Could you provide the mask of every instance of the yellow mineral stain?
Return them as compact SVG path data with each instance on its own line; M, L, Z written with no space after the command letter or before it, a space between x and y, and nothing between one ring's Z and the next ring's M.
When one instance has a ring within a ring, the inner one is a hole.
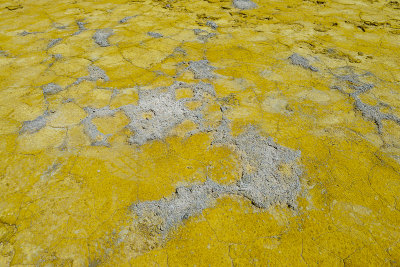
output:
M89 106L93 108L101 108L109 105L110 103L113 92L111 90L103 89L92 89L92 90L87 93L87 94L76 100L77 104L81 106Z
M197 129L198 127L199 126L192 121L190 120L185 120L174 128L174 129L171 130L171 135L176 135L182 138L191 131L193 131Z
M66 103L63 105L61 105L59 109L55 111L55 112L51 117L49 120L49 125L53 127L62 127L75 125L80 123L81 120L86 117L86 112L77 105L74 103Z
M181 88L176 90L176 98L179 99L185 98L189 98L193 97L193 91L189 88Z
M137 89L133 88L127 88L120 91L117 95L111 99L110 108L114 109L125 105L132 104L136 104L138 99L138 94Z
M94 118L92 121L97 127L100 132L104 134L113 134L119 131L120 130L130 122L123 112L117 112L112 116L108 117L104 117Z
M66 130L61 128L45 127L39 131L30 135L24 135L20 136L17 140L17 150L21 153L26 153L31 154L39 153L44 150L48 148L52 148L54 147L61 146L65 137Z
M185 106L191 110L195 110L200 107L201 107L203 103L199 101L189 101L185 103Z
M268 1L252 0L257 6L252 9L238 9L237 0L182 1L83 1L62 3L44 0L0 2L0 70L0 249L0 266L304 266L398 266L400 262L400 122L400 74L398 1ZM301 154L298 162L279 162L274 179L290 180L295 170L293 163L301 166L300 189L295 208L279 202L267 208L260 208L242 195L224 195L212 201L202 211L191 216L181 215L181 220L166 233L159 227L164 223L158 214L134 214L133 204L172 198L179 187L198 186L209 180L229 187L240 183L244 172L255 173L256 167L243 164L244 156L233 144L214 143L218 129L228 123L233 138L245 132L249 125L257 126L262 136ZM166 105L163 112L138 112L140 119L155 120L154 130L125 128L131 120L124 108L137 108L141 91L171 86L175 82L186 82L193 85L210 84L215 92L181 88L176 90L172 102L155 101L156 105ZM101 108L115 110L114 115L94 117L91 122L101 134L92 140L90 128L82 122L88 115L85 108ZM189 64L207 59L210 68L189 69ZM132 142L132 135L149 133L143 145ZM111 35L95 38L96 32L102 28ZM54 83L55 92L46 93L44 87ZM289 58L295 53L304 59L296 61ZM186 109L182 112L177 106L178 99ZM195 72L206 78L196 79ZM34 121L43 115L46 120ZM90 72L90 66L99 68Z

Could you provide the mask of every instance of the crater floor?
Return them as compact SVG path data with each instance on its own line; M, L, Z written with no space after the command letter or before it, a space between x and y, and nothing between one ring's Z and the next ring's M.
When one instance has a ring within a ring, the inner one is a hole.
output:
M208 0L38 1L0 1L0 255L0 266L315 266L400 266L400 52L400 1L370 1L314 0L294 1Z

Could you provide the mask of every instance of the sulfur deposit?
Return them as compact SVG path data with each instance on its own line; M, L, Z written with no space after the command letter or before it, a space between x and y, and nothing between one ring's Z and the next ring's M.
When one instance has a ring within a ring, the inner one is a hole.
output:
M0 266L375 266L400 266L400 52L400 3L396 1L339 1L312 0L302 1L217 0L50 1L14 1L0 2Z

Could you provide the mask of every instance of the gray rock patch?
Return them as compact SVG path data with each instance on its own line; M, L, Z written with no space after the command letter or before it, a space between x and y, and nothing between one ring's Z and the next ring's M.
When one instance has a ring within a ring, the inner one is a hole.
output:
M160 140L166 137L174 127L187 119L192 121L198 125L197 129L193 132L189 132L188 135L207 130L202 119L202 111L203 105L195 110L188 109L185 105L186 102L195 100L202 101L206 95L215 95L215 91L212 85L202 82L195 84L189 84L181 82L176 82L168 87L162 87L154 89L139 89L139 99L137 105L129 104L112 110L108 107L98 109L90 107L83 108L89 115L80 122L85 126L85 132L92 141L92 145L109 145L107 140L110 135L103 135L92 122L92 119L98 117L112 116L119 111L123 111L130 121L126 127L132 131L133 135L129 138L129 142L133 144L141 145L153 140ZM194 93L193 97L176 100L176 90L180 88L191 88Z
M86 30L88 29L84 26L87 24L81 21L76 21L77 27L78 25L78 31L74 33L73 34L73 35L77 35Z
M54 83L50 83L43 86L42 87L43 94L48 95L55 94L63 90L63 88L59 85Z
M392 114L385 113L380 111L380 105L388 105L381 103L378 105L373 105L367 104L362 101L359 96L373 89L375 86L374 84L362 82L360 79L361 76L370 76L373 74L369 72L364 74L360 75L353 72L352 68L345 67L338 69L347 73L340 75L333 75L341 84L341 86L337 85L332 86L331 88L337 90L346 95L350 97L354 100L354 109L360 111L362 116L367 120L374 122L377 128L379 134L381 134L383 130L383 125L382 121L387 120L392 121L400 125L400 118ZM351 89L352 92L349 93L342 89L342 86Z
M246 10L253 9L258 7L257 4L250 0L233 0L233 5L234 7L239 9Z
M138 216L143 217L150 213L160 218L162 222L159 227L165 238L166 235L171 229L190 217L198 215L212 203L216 198L229 191L229 188L220 185L208 179L206 182L200 185L195 185L187 187L178 187L175 193L170 197L162 199L158 201L139 202L131 206L131 208Z
M200 124L201 113L198 111L193 111L187 108L184 104L186 100L176 100L175 93L175 89L182 85L176 84L170 87L154 89L152 90L139 90L139 98L138 105L128 105L121 108L131 121L128 126L134 133L129 142L141 145L151 140L159 140L164 138L170 131L174 127L186 119L190 119L195 122Z
M216 28L217 30L218 26L215 22L211 21L207 21L206 24L206 25L215 30Z
M135 203L131 207L132 211L141 218L148 216L155 216L159 218L161 222L159 228L164 237L172 228L177 226L190 217L201 214L204 209L212 206L216 199L225 195L237 195L242 196L250 200L256 206L260 208L267 208L272 205L279 204L285 204L292 208L296 209L297 205L296 199L301 189L299 177L302 175L302 169L295 163L300 155L300 151L294 151L274 143L272 139L263 137L252 126L244 133L236 138L231 136L229 127L218 130L224 132L221 136L225 136L227 139L220 139L223 143L227 142L235 146L236 151L241 155L242 159L243 176L236 184L228 185L221 185L209 179L206 180L203 184L184 187L178 187L172 196L156 201L148 201ZM292 163L292 173L288 174L282 174L278 169L281 163ZM255 171L247 171L247 166L250 164Z
M73 83L70 85L68 86L77 85L86 80L87 81L96 81L101 79L104 81L110 81L109 77L107 75L104 70L103 71L100 67L93 65L89 65L88 68L89 75L88 76L80 77Z
M111 110L108 106L101 108L97 109L97 108L86 107L83 109L87 112L88 116L81 121L81 124L84 126L84 130L87 135L90 139L91 141L91 145L96 146L109 146L108 138L112 135L109 134L105 135L98 130L95 124L91 121L95 118L111 116L112 116L119 110Z
M76 21L76 25L77 24L79 30L82 31L87 30L85 26L87 24L81 21Z
M177 53L175 54L180 54L184 56L187 56L187 52L183 49L180 47L176 47L174 50L174 54Z
M193 29L194 34L197 35L197 39L203 43L205 43L209 40L208 39L213 37L216 36L216 33L209 33L208 31L200 29Z
M193 87L195 98L196 98L200 99L204 94L205 91L207 93L214 97L216 96L216 93L213 85L208 83L205 83L200 81L200 82L194 85Z
M32 134L39 131L41 129L45 127L47 123L47 119L46 118L48 114L46 111L43 115L39 116L35 119L30 121L24 121L19 133L21 134L25 133Z
M164 36L162 34L155 32L147 32L147 36L148 35L154 38L161 38Z
M110 46L110 43L108 42L108 38L114 34L112 29L100 29L96 31L92 38L93 38L94 42L99 45L99 46L104 47Z
M310 69L312 71L317 72L318 70L318 68L314 67L309 63L308 59L307 59L296 53L293 53L289 58L291 62L293 65L297 65L302 67L306 69Z
M137 17L137 15L133 16L127 16L120 20L120 21L118 22L122 24L127 22L131 19L135 17Z
M48 49L54 46L63 40L61 39L63 38L56 38L58 39L53 39L48 43L47 48Z
M103 79L104 81L108 81L110 80L108 76L106 75L105 71L100 68L99 67L94 65L91 65L88 67L89 75L86 79L89 81L96 81L100 79Z
M24 31L18 34L18 35L23 36L29 35L30 34L34 34L30 32L28 32L24 30Z
M360 81L358 75L351 73L352 74L341 75L337 75L336 78L338 78L340 80L347 82L347 86L356 91L354 93L357 95L367 92L373 88L374 88L374 85L372 84L365 83Z
M53 54L52 57L57 60L62 59L63 58L62 54Z
M197 79L210 79L215 78L215 74L212 73L216 68L212 66L209 65L209 61L207 60L200 60L198 61L189 61L189 66L186 68L189 70L194 74L194 78Z
M389 120L394 122L400 125L400 118L392 114L390 114L384 113L380 111L379 106L375 106L363 103L357 95L352 95L353 98L355 102L354 103L355 109L359 110L366 119L372 121L376 124L378 132L382 134L383 127L382 120Z
M255 206L262 208L267 208L271 205L278 203L286 204L292 207L296 207L296 201L297 195L300 191L300 184L299 177L302 173L300 168L296 165L291 165L292 176L287 179L278 171L279 164L283 163L288 164L294 161L301 156L299 151L294 151L278 145L270 138L265 138L258 133L255 128L251 127L244 133L233 139L233 141L242 157L243 173L242 179L238 183L240 193L252 201ZM247 171L245 166L252 166L254 171Z

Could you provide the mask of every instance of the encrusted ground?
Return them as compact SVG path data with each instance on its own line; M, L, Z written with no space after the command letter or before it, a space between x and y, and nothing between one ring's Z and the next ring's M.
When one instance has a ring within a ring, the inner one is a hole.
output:
M267 266L344 265L367 266L398 266L400 262L400 54L400 3L396 1L289 1L227 0L188 1L182 0L85 1L0 1L0 242L0 266Z

